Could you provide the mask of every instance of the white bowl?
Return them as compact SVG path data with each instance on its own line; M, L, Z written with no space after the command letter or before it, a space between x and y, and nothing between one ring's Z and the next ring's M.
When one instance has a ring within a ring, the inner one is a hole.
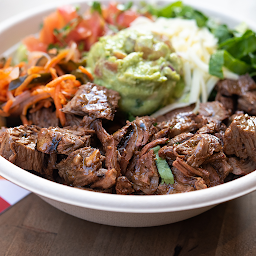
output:
M90 221L108 225L136 227L162 225L180 221L197 215L221 203L244 195L256 190L256 171L244 177L238 179L218 186L202 190L179 194L150 196L106 194L82 190L55 183L32 174L18 167L1 157L0 158L0 175L14 183L36 194L44 200L55 207L65 212L80 218ZM47 7L30 10L7 21L0 24L0 55L21 40L25 36L38 31L39 25L44 17L50 12L54 10L56 6L45 6ZM226 15L214 13L204 8L202 11L213 16L219 17L224 23L235 26L241 21ZM256 25L252 23L248 23L252 29L256 29ZM85 8L86 4L81 2L81 7Z

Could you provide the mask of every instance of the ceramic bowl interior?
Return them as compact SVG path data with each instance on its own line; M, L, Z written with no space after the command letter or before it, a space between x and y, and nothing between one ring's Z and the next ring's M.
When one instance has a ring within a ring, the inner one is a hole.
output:
M0 175L14 183L36 194L55 207L67 213L86 220L109 225L136 227L161 225L180 221L197 215L221 203L244 195L256 190L256 172L252 172L246 176L218 186L202 190L179 194L150 196L105 194L78 189L59 184L34 175L18 167L1 157L0 158ZM43 18L56 8L55 4L43 7L33 9L12 18L0 24L0 55L7 55L11 53L18 42L27 35L38 32L41 23ZM203 9L199 6L195 6L210 16L217 17L223 22L231 26L236 26L242 21L222 13L215 13L207 9ZM87 4L81 1L74 1L80 4L82 10L86 8ZM251 28L256 30L256 24L248 22Z

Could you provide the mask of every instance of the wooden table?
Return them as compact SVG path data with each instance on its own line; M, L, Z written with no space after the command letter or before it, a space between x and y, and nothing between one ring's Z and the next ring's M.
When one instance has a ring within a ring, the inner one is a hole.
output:
M153 255L160 256L173 256L202 255L233 256L256 255L256 192L255 192L238 199L219 205L205 213L190 219L181 222L158 227L142 228L125 228L106 226L85 221L62 212L48 204L32 193L0 216L0 255L34 255L55 255L73 255L77 256L82 255L94 256L98 255L125 256L149 256Z

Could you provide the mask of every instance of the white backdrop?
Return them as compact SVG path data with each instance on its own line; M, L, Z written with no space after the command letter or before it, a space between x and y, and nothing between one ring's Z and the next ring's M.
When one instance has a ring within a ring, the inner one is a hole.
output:
M201 5L203 7L209 7L213 10L222 12L227 13L234 13L246 21L249 20L256 20L256 0L183 0L183 2L188 4L193 3L197 5ZM0 0L0 22L17 14L31 8L41 6L47 4L51 4L55 2L62 5L68 2L68 0Z

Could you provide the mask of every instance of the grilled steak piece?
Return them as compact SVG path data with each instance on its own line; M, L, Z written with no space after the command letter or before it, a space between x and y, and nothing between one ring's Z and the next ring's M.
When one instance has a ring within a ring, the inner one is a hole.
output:
M85 147L75 151L69 155L66 159L62 160L58 165L57 163L57 168L59 171L59 175L64 179L66 183L75 186L83 186L90 185L100 180L103 175L104 171L100 170L102 167L102 162L104 161L105 157L101 155L99 149L89 147Z
M185 113L180 113L173 116L173 118L167 121L164 121L160 123L155 127L160 130L164 129L168 129L168 134L169 138L172 138L184 132L194 132L198 129L200 128L207 123L207 120L203 116L194 114L193 112L183 112Z
M120 155L120 161L121 173L124 174L126 173L126 169L130 161L133 156L135 151L146 145L147 143L152 137L156 129L153 124L154 124L155 120L151 118L146 116L147 117L138 117L132 122L128 122L127 125L113 134L118 151Z
M132 183L128 180L126 176L121 176L117 178L116 185L116 193L119 194L125 194L123 195L128 194L126 195L134 193L135 190L133 188Z
M87 115L98 118L113 120L115 112L118 106L118 101L120 98L119 93L101 86L92 83L88 83L81 86L75 95L62 109L64 113L74 114L82 116Z
M208 120L213 120L222 121L229 117L230 113L225 109L221 103L217 101L212 101L214 102L201 103L199 109L199 114L205 117L207 117Z
M152 149L149 152L140 157L136 163L135 168L132 172L131 179L134 185L133 185L136 190L140 190L146 194L154 194L158 187L159 181L159 176L157 168L155 162L155 155Z
M245 159L249 158L256 162L256 117L246 115L239 115L234 118L231 124L227 129L224 136L224 150L225 154L230 155L234 155L241 159Z
M113 169L116 170L117 176L120 176L121 170L120 171L120 166L118 160L118 152L115 143L113 135L109 135L106 131L102 126L102 124L101 120L96 120L93 124L95 130L98 138L101 142L105 151L106 161L105 159L105 164L108 169L109 170Z
M246 75L240 76L238 80L234 80L226 79L221 81L216 85L217 93L216 99L222 102L226 109L231 109L233 114L237 110L241 110L251 115L256 115L256 84L252 78L248 74Z
M57 127L51 127L49 128L42 128L38 134L37 146L37 150L47 154L57 153L58 154L63 154L68 155L74 151L80 148L85 147L90 145L90 136L85 134L83 131L66 129Z
M11 162L20 167L27 170L32 170L44 175L46 174L49 177L51 177L53 167L52 160L53 159L41 152L37 151L36 146L37 140L37 136L40 129L36 126L21 125L21 126L6 129L5 134L4 132L2 143L1 142L0 155L2 156ZM47 170L47 173L44 171Z
M236 175L246 175L256 170L256 162L252 161L249 159L239 159L235 157L230 157L228 160L229 163L232 167L232 173Z
M59 125L59 121L57 117L56 118L56 113L51 107L49 108L42 108L37 111L33 113L29 114L29 121L30 119L33 125L37 125L39 127L46 127L44 128L52 127L56 127Z

